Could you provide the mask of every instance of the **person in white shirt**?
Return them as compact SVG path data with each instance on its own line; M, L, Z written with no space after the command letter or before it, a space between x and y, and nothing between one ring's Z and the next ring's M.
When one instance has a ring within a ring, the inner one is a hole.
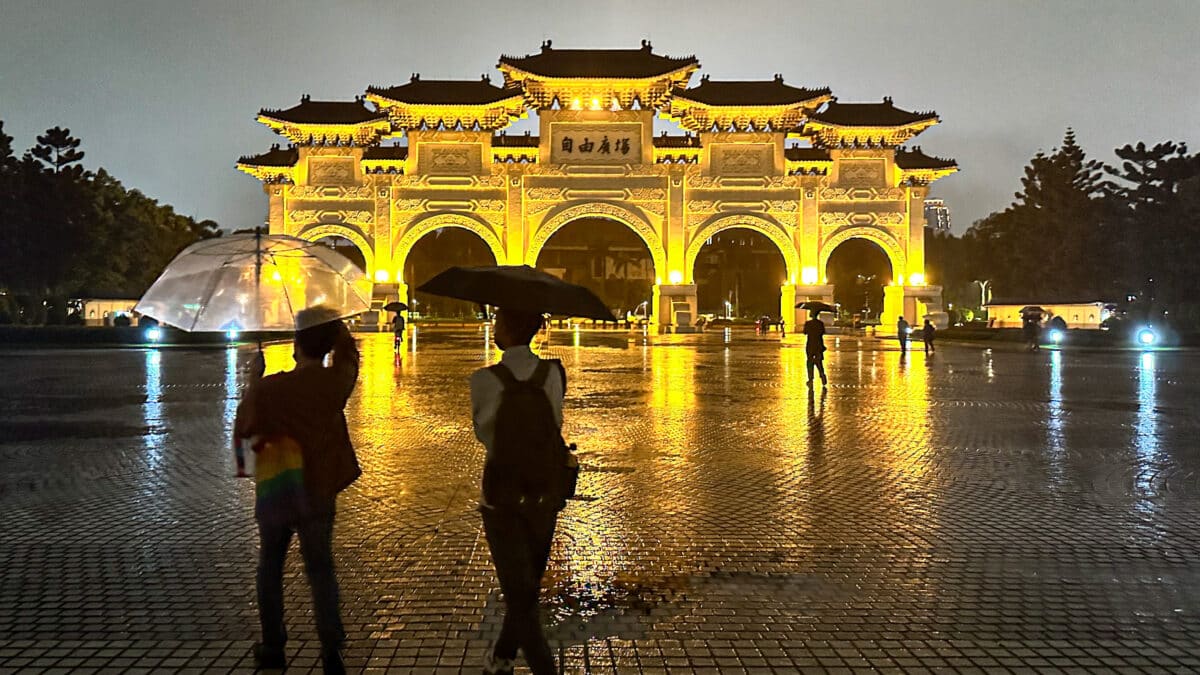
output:
M507 607L501 631L485 662L484 673L492 675L513 672L518 649L522 651L533 675L557 673L554 658L542 629L538 603L541 582L548 560L559 508L499 503L489 503L488 469L485 462L485 480L480 506L484 530ZM527 382L533 377L541 377L555 431L562 428L562 407L566 378L560 362L542 360L532 352L529 345L544 324L543 315L500 308L497 313L493 340L503 352L500 363L516 382ZM470 379L473 425L476 436L487 450L487 461L496 455L497 420L505 387L499 375L487 367L474 372Z

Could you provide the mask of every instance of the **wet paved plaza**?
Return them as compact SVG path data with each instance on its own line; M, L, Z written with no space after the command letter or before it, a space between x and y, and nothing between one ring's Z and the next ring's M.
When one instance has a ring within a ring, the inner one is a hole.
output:
M828 353L829 388L806 389L803 346L743 335L660 338L645 346L639 336L558 332L543 350L564 359L569 373L565 433L584 453L579 497L562 514L543 594L552 640L569 672L1196 672L1200 663L1200 352L1038 353L944 344L935 356L901 356L890 343L845 339ZM253 585L256 551L251 482L234 478L228 433L247 350L128 350L4 351L0 364L0 672L226 672L251 669L250 644L258 637ZM341 497L335 539L351 667L368 671L479 672L482 654L499 627L501 605L475 507L483 452L471 433L465 376L494 355L482 333L423 333L398 364L387 335L362 335L363 369L348 415L365 475ZM287 580L291 673L316 667L318 652L299 555L293 548ZM289 344L268 350L268 370L290 367Z

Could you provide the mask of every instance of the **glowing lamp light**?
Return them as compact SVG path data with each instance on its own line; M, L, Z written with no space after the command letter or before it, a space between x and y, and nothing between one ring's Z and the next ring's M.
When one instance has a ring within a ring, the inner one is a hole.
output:
M1148 347L1153 345L1157 342L1158 336L1152 328L1148 327L1144 327L1136 334L1137 341L1140 345Z
M277 270L272 273L272 279L275 281L281 281L282 278L280 272Z
M903 274L897 276L896 282L896 286L897 285L903 286L905 282L905 278Z
M145 332L145 338L150 342L157 342L161 340L162 336L162 330L157 327L150 327Z
M375 272L374 278L377 283L387 283L390 278L388 271L380 269Z
M575 98L572 102L572 108L578 111L581 107L581 102L580 98Z
M226 337L231 341L235 341L239 338L240 331L234 328L226 330Z
M591 104L592 110L600 110L600 98L593 98Z
M1050 331L1049 336L1052 342L1056 344L1061 344L1064 338L1064 335L1062 331L1057 329Z
M804 267L801 274L801 279L804 284L809 285L817 284L818 278L818 270L814 267Z
M909 276L909 284L913 286L922 286L925 282L924 275L920 273L914 273Z
M681 272L677 270L672 270L669 274L668 280L670 284L675 285L681 284L683 280L683 276Z

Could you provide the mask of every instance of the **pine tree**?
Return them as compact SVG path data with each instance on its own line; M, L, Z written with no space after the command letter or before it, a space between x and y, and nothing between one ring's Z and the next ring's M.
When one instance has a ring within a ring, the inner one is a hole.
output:
M70 165L81 161L85 153L77 149L81 143L80 139L75 138L70 135L70 130L55 126L47 130L45 134L37 136L37 145L29 151L33 157L41 161L47 168L59 173Z

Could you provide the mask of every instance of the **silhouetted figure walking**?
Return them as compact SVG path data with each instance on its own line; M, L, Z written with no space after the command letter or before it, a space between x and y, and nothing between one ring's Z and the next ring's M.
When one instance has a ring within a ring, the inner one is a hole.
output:
M897 321L897 337L901 352L904 353L907 351L907 346L909 335L909 324L903 316L900 316Z
M924 341L925 354L928 355L935 351L934 342L936 330L929 319L925 319L922 331L923 343Z
M557 516L570 492L564 484L564 475L573 458L561 438L562 402L567 381L560 361L539 359L530 349L530 343L544 323L541 314L499 308L496 318L494 340L503 353L499 364L476 371L470 379L474 433L487 449L480 507L485 534L506 606L501 632L487 658L484 673L512 673L519 648L534 675L548 675L556 672L553 655L542 629L538 603L541 581L548 561Z
M1022 317L1022 330L1028 351L1040 351L1040 322L1038 318L1030 314L1027 314Z
M823 364L823 355L826 349L823 339L826 332L825 323L819 319L819 312L814 312L811 318L807 320L803 326L802 332L806 337L806 362L807 384L810 389L813 385L813 373L814 367L818 371L823 386L827 384L827 379Z

